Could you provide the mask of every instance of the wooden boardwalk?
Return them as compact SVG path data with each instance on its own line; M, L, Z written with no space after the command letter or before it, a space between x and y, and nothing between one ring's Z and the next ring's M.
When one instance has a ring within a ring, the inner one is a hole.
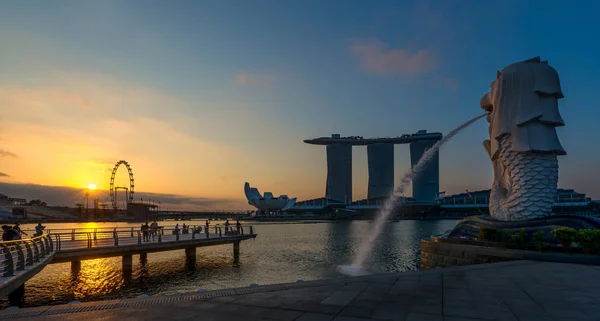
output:
M51 263L57 263L81 260L120 256L166 251L190 248L228 244L239 244L241 241L255 238L257 234L221 235L222 236L211 234L207 238L204 233L196 234L191 234L171 235L162 235L159 243L158 236L156 236L153 241L151 237L148 241L141 240L137 237L120 237L116 246L115 240L106 238L88 241L87 240L61 241L59 249ZM87 243L92 243L89 247Z
M16 241L0 242L4 255L0 260L0 297L4 297L16 290L23 287L24 283L40 271L48 264L67 262L72 262L73 266L80 267L81 260L123 256L123 273L130 272L132 267L132 254L147 255L147 253L185 249L186 257L190 260L195 261L197 247L212 246L226 244L233 244L233 256L239 256L239 246L241 241L256 238L253 227L246 226L225 231L219 226L211 228L209 232L195 232L191 229L163 228L153 235L148 232L148 237L144 237L144 232L139 230L113 228L98 230L71 230L67 232L54 230L44 236Z

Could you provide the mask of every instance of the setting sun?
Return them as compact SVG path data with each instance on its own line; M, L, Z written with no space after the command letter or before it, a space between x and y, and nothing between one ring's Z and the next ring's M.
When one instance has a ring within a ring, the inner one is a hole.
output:
M89 184L88 187L88 189L93 190L97 189L96 188L96 185L94 184Z

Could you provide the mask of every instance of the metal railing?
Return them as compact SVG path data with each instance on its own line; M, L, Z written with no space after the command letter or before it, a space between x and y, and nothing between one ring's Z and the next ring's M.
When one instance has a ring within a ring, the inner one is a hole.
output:
M76 248L90 248L127 245L153 243L174 242L201 239L206 239L225 238L240 235L250 235L254 234L254 230L253 226L247 225L238 226L232 225L228 227L221 225L215 225L208 228L192 226L175 228L176 227L160 227L155 230L144 230L137 228L119 228L115 227L111 228L83 229L55 229L46 231L46 236L50 236L54 238L57 250L62 250Z
M178 215L182 214L187 215L187 214L198 215L220 215L218 216L227 215L245 215L249 214L255 210L235 210L205 211L201 211L197 212L191 211L164 210L160 210L156 212L159 214L172 215Z
M8 277L13 276L16 272L25 270L28 267L32 266L53 253L54 253L55 249L51 235L44 235L37 237L26 239L0 242L0 247L2 250L2 255L0 255L0 271L2 277Z

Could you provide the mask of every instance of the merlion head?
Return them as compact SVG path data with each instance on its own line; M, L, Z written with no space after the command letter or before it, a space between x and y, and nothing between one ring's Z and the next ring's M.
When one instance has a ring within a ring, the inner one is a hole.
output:
M563 98L559 77L555 69L548 65L548 61L541 61L538 57L509 65L496 73L496 78L490 86L490 91L481 98L480 107L491 114L486 118L490 123L490 156L494 159L498 151L498 141L505 135L511 135L513 151L522 152L548 152L558 154L565 154L556 134L555 126L564 126L564 122L558 110L558 99Z

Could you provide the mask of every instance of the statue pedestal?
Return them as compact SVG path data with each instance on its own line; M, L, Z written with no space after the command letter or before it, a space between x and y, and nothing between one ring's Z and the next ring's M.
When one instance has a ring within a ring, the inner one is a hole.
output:
M600 219L594 217L567 215L556 215L543 218L535 219L524 221L500 221L486 215L481 216L473 216L467 217L462 220L450 231L444 237L450 238L462 238L475 239L479 233L480 229L484 227L494 228L509 233L516 233L524 229L530 237L534 232L544 231L549 235L553 229L561 227L571 227L575 229L600 229Z

